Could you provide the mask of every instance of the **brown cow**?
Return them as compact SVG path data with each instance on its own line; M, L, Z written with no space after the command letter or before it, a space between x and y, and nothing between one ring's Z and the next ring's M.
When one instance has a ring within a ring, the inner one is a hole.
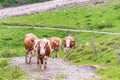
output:
M60 52L60 50L62 43L61 39L57 37L53 37L49 38L49 39L52 44L52 48L55 52L56 50L56 57L60 56L58 55Z
M68 36L66 37L65 37L63 41L64 45L64 51L66 54L66 51L71 50L69 49L74 48L75 44L75 40L72 36Z
M48 67L46 66L47 64L47 60L50 55L52 51L52 47L51 46L52 44L48 39L44 38L42 39L39 41L38 40L37 47L37 56L38 60L37 58L37 63L39 66L39 60L41 63L41 70L45 70L43 69Z
M25 63L26 63L30 64L31 62L32 55L34 54L34 43L35 39L39 39L34 35L35 34L29 33L25 35L24 38L24 49L26 54L25 55ZM29 62L28 63L27 58L29 58Z

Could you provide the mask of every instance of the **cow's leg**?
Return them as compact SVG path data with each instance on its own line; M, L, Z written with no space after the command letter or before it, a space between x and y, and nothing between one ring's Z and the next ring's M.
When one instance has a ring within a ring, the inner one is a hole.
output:
M64 55L66 52L65 47L64 49Z
M57 58L58 57L57 50L55 52L55 58Z
M60 49L56 51L56 58L59 58L60 54Z
M39 57L37 57L37 63L39 66Z
M29 52L29 64L31 64L32 52Z
M44 70L44 67L43 60L44 62L43 58L40 58L41 64L41 68L40 66L41 70Z
M27 59L28 54L26 52L25 57L25 63L28 64Z
M45 56L44 59L45 69L47 69L47 64L48 56Z
M28 54L27 48L26 50L24 47L25 55L25 63L28 64L27 60Z
M28 52L27 54L27 49L24 48L25 54L25 62L27 65L27 58Z

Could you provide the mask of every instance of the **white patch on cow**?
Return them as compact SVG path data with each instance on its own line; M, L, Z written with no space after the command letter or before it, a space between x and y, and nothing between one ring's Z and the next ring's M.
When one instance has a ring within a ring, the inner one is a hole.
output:
M45 55L45 49L46 51L45 44L46 44L48 40L45 38L41 40L40 45L40 53L41 55Z
M34 45L34 52L38 51L37 50L37 45L40 40L36 39L35 38Z
M70 39L66 39L66 47L68 47L69 49L70 45Z
M44 70L44 64L41 64L41 70Z
M40 44L40 54L43 55L45 54L45 44L46 43L42 42Z
M60 44L56 41L53 42L57 45L58 45Z
M50 54L51 54L53 50L50 44L50 40L48 40L48 45L50 48Z

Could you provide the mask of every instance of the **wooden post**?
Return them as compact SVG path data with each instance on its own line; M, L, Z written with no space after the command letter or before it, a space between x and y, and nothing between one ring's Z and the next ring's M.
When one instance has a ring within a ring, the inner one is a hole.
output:
M92 35L90 38L90 43L93 49L94 53L98 52L97 51L94 45Z
M77 33L76 35L76 39L78 44L78 48L80 45L80 41Z
M120 63L120 58L119 53L120 55L118 48L117 42L114 43L114 47L116 54L116 56L118 60L119 65Z

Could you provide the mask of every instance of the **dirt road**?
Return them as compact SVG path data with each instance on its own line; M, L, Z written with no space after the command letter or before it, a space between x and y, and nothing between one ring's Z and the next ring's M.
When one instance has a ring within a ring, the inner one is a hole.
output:
M40 3L31 4L27 5L17 6L19 7L13 7L2 9L0 11L0 18L5 18L9 17L18 16L32 14L46 11L51 10L53 10L63 7L71 6L83 3L91 1L89 0L51 0L51 1Z
M95 76L94 70L95 69L87 66L77 66L71 65L65 62L61 59L56 58L52 59L54 58L49 58L48 61L48 70L44 71L41 71L37 65L36 63L36 59L35 57L32 61L32 65L25 64L24 61L24 57L17 57L13 58L11 62L13 64L11 65L18 66L27 74L25 75L29 77L29 80L97 80L99 78L96 74Z

